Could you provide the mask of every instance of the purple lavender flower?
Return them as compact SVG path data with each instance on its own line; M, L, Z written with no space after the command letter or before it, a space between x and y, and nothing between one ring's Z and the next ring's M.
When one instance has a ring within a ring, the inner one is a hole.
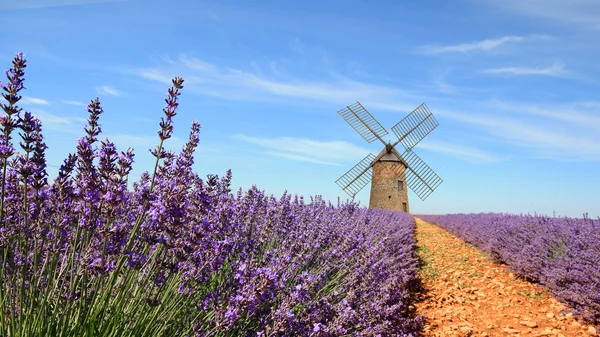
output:
M306 199L286 193L280 198L267 195L256 187L231 193L231 170L221 176L212 174L202 178L193 171L194 153L199 143L200 123L193 121L187 143L178 154L165 150L162 143L171 137L183 79L175 78L168 94L159 133L160 143L152 152L157 158L155 170L143 173L130 191L127 185L134 157L131 149L121 153L110 140L98 141L103 110L97 98L88 105L88 118L84 136L77 140L75 151L64 162L51 186L47 185L45 146L40 120L16 107L23 84L24 58L18 54L2 88L9 97L4 116L0 116L0 152L4 172L0 230L0 254L4 256L0 287L0 335L9 335L3 322L11 322L16 332L30 327L35 335L81 336L93 330L103 334L170 336L192 335L199 336L320 336L361 335L410 335L422 329L421 319L409 317L408 308L416 284L418 263L414 257L414 219L404 213L366 210L353 203L340 203L335 207L318 196ZM21 131L21 153L15 155L9 132L16 128Z

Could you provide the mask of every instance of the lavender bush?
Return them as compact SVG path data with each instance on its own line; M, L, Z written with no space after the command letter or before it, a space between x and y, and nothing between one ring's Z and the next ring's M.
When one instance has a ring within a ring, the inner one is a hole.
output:
M333 205L316 196L306 203L302 197L285 194L277 200L254 187L234 194L230 191L231 171L221 177L210 175L203 179L192 171L193 155L199 141L200 124L192 123L189 139L179 154L165 150L163 144L171 137L183 80L175 77L167 96L158 134L158 146L150 152L156 157L156 165L128 190L127 181L134 156L132 150L118 151L110 140L100 140L102 108L98 99L91 101L87 108L89 115L84 137L78 139L75 152L66 158L53 183L47 183L44 139L40 120L18 107L26 65L23 55L18 53L6 74L8 82L0 84L6 103L1 104L4 113L0 120L0 168L2 172L0 207L0 336L383 336L414 336L422 327L421 317L411 317L409 304L418 281L413 232L416 224L411 216L398 212L368 210L353 203ZM18 151L14 145L16 135L20 138Z
M424 220L435 224L483 250L492 258L507 265L519 276L537 282L549 289L556 298L566 303L575 310L575 313L596 324L600 323L600 220L561 218L553 218L544 216L495 214L456 214L437 216L419 216Z

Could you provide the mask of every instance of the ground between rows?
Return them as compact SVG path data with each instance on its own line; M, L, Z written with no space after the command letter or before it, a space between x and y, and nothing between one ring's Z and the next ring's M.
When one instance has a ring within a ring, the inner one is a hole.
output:
M420 300L416 305L418 313L427 315L424 336L517 336L521 335L538 336L590 336L597 335L595 329L574 318L568 311L567 307L560 303L539 285L515 278L507 266L494 263L474 247L438 227L417 218L416 236L418 248L417 253L421 261L420 273L423 281L423 289Z

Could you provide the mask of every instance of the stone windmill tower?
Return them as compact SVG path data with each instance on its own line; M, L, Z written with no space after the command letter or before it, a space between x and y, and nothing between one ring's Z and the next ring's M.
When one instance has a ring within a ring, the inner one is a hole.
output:
M369 154L335 182L352 198L371 180L370 208L390 209L410 212L407 187L411 189L421 200L425 200L443 181L436 173L413 152L412 148L434 129L439 125L430 111L423 103L394 126L392 130L398 138L393 144L382 139L388 133L359 102L337 112L369 143L379 139L385 147L376 157L373 153ZM394 147L399 144L403 144L404 151L401 155Z

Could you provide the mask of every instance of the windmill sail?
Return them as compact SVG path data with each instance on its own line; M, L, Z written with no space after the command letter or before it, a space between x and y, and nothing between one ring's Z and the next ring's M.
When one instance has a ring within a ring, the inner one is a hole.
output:
M369 154L335 182L352 198L375 177L377 183L372 184L370 203L370 208L377 208L392 209L409 212L407 191L404 186L408 186L421 200L425 200L443 181L436 173L415 154L412 150L418 143L439 125L437 121L424 103L419 106L394 126L392 130L398 138L393 144L382 139L388 132L358 101L337 112L338 114L369 143L378 139L384 144L384 148L379 155ZM400 142L406 151L401 155L395 148Z
M345 109L338 111L338 114L344 118L349 125L353 128L369 143L381 138L388 134L388 131L377 121L373 117L358 101L356 103L346 107Z
M371 181L372 175L371 164L376 157L374 154L370 153L363 159L342 176L335 182L342 188L345 192L353 198L365 185Z
M407 183L411 189L421 200L425 200L443 181L434 171L411 150L408 150L401 156L408 165L408 170L406 171Z
M392 129L406 150L410 150L439 125L439 124L425 104L423 103L395 125Z

